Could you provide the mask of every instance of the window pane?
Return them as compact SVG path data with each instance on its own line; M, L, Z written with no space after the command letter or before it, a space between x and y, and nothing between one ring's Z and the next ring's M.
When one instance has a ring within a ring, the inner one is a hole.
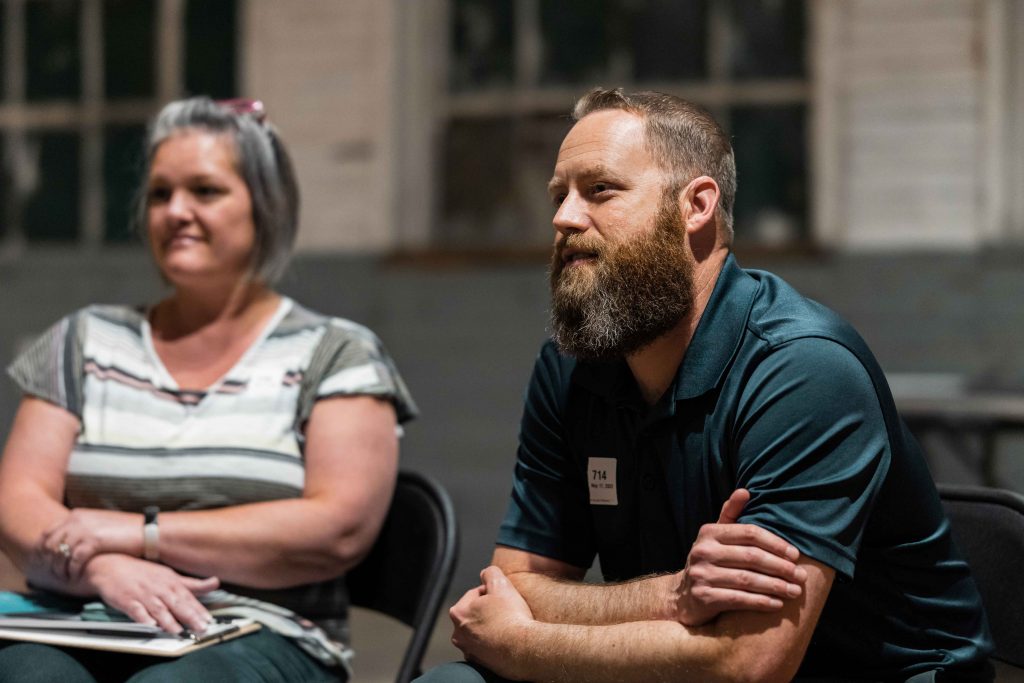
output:
M457 0L452 5L452 54L450 80L452 91L458 91L491 87L511 84L514 78L513 28L514 24L512 0Z
M132 231L131 218L136 189L141 177L143 162L142 146L146 128L142 124L133 126L110 126L105 129L104 142L104 180L106 191L105 242L133 242L137 238Z
M104 64L105 93L108 98L145 97L153 95L155 78L154 56L155 44L154 24L155 18L153 0L105 0L103 8Z
M608 70L610 42L606 26L615 25L617 17L607 17L607 13L615 8L610 0L542 0L540 16L544 47L543 71L541 79L544 83L565 84L588 83L603 78Z
M618 0L624 6L633 8L619 25L629 32L621 42L633 56L633 78L638 81L655 81L697 79L707 78L707 39L708 13L707 0L693 0L686 2L675 0Z
M805 44L806 22L804 2L800 0L730 0L729 9L732 31L732 48L730 56L732 74L738 78L771 78L802 77L805 73Z
M80 3L75 0L38 0L26 3L25 11L26 29L26 98L31 101L61 99L77 99L80 95L80 51L79 28Z
M437 244L467 248L498 247L518 248L550 244L552 237L551 219L553 212L545 189L551 176L558 147L571 123L563 116L534 116L517 119L509 118L458 120L450 122L444 144L444 184L441 224Z
M5 56L6 52L5 37L5 30L6 12L4 12L2 4L0 4L0 101L6 100L6 63Z
M208 95L214 98L230 98L236 94L235 80L237 56L236 25L236 0L189 0L186 7L185 88L188 93L194 95Z
M27 238L31 241L63 241L76 239L78 233L79 213L79 141L77 134L44 132L31 134L28 142L32 157L36 159L37 182L24 207L23 222Z
M733 109L731 117L731 131L736 156L738 185L734 214L736 241L773 245L801 239L807 237L807 221L806 108L802 105L776 107L745 107Z

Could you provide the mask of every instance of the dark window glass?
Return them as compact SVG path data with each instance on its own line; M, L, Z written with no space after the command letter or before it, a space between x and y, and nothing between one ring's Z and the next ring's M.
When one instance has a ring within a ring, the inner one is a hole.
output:
M541 24L544 42L544 63L542 81L546 83L589 84L605 79L629 79L639 81L656 81L704 78L707 74L707 0L680 1L676 0L547 0L541 4Z
M631 54L633 78L638 81L655 81L707 78L707 41L708 13L707 0L683 2L679 0L618 0L624 7L620 12L623 20L610 27L613 32L613 44L620 46L622 54Z
M731 130L737 165L738 187L734 214L736 241L773 245L806 238L807 232L807 209L806 108L802 104L792 106L735 108L731 114Z
M37 181L24 206L23 223L27 238L31 241L66 241L76 239L79 231L79 137L73 133L42 132L29 135L28 145L37 161Z
M0 5L0 101L6 100L6 63L5 56L6 52L5 37L5 26L6 14L2 9L2 5Z
M237 93L235 84L237 57L236 18L236 0L189 0L186 7L185 86L187 93L194 95L208 95L214 98L231 98Z
M611 43L608 27L616 25L618 17L607 16L618 6L608 0L546 0L541 3L540 20L543 37L544 49L543 67L541 80L545 83L564 84L588 83L603 78L608 72Z
M732 74L737 78L775 78L802 77L805 73L805 48L806 18L803 0L729 0L729 10L732 35L730 61Z
M31 101L61 99L77 99L80 95L80 56L79 21L81 3L76 0L36 0L25 4L26 34L26 98Z
M512 84L514 77L514 60L513 33L514 21L512 0L456 0L452 5L452 55L450 77L451 90L456 91L484 88Z
M154 57L156 40L154 31L155 13L153 0L105 0L103 5L104 73L105 93L108 98L146 97L154 95L155 71Z
M132 230L131 222L136 190L140 182L143 165L142 146L146 128L140 124L133 126L110 126L105 129L104 142L104 179L106 191L105 239L108 242L125 242L134 241L136 237Z
M454 120L449 124L444 141L444 184L441 225L437 240L440 245L475 249L498 246L514 248L550 244L552 208L546 193L546 185L551 176L558 146L571 125L565 116L538 116L511 118Z

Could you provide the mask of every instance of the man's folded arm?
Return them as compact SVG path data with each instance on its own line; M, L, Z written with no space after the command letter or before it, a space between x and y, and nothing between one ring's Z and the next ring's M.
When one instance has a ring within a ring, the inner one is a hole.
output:
M673 680L787 682L796 674L834 579L833 569L804 556L797 563L808 573L803 594L774 612L735 611L723 613L713 622L703 627L687 627L669 620L645 619L605 625L542 622L545 606L540 606L533 619L518 619L505 634L511 649L496 668L505 675L519 680L613 682ZM535 587L519 575L513 579L515 586L524 585L527 604ZM644 581L613 587L642 592ZM602 586L593 586L595 600L605 596ZM594 606L585 602L578 606L581 613ZM486 653L481 651L483 663L493 665ZM581 590L576 596L592 597L587 590Z
M499 566L529 605L536 620L549 623L602 625L654 620L675 620L674 589L679 580L672 574L646 577L618 584L589 584L581 582L586 570L561 561L509 547L499 546L494 552L492 564Z

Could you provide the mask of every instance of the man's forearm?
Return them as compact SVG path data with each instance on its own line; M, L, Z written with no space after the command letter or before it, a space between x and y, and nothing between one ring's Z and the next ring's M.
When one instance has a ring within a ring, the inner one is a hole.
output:
M664 620L675 621L675 588L678 583L678 576L673 574L651 576L619 584L590 584L559 579L535 572L514 572L508 576L528 604L537 621L554 624L607 625Z
M749 669L750 659L736 656L740 641L722 637L711 629L691 629L670 621L645 621L602 626L539 623L534 622L518 631L507 660L510 669L501 673L518 680L528 680L537 683L643 683L693 680L711 683L756 680L763 683L775 680L771 671Z

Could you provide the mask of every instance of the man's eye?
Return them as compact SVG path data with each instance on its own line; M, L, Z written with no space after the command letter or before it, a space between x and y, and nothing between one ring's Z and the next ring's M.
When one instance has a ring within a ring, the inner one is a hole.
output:
M562 194L557 194L552 196L552 201L553 205L557 208L565 201L566 196L563 192Z
M595 194L599 194L606 191L610 190L611 186L607 183L603 183L599 182L592 185L592 192Z

